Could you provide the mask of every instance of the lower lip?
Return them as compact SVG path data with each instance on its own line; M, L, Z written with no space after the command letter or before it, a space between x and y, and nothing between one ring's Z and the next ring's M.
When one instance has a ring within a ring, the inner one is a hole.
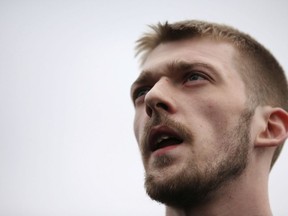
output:
M169 151L170 151L178 147L180 145L173 145L165 147L164 147L157 150L152 154L155 154L156 156L160 156L168 152Z

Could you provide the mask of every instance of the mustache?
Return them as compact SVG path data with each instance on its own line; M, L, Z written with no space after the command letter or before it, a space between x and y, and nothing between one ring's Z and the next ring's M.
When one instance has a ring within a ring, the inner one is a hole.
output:
M155 113L155 115L150 119L151 120L146 122L144 129L144 133L140 143L141 145L141 151L143 155L148 154L145 152L149 151L148 142L149 136L151 131L153 127L158 126L165 126L172 129L173 130L179 135L180 138L191 144L193 140L193 136L188 127L182 123L179 122L172 119L166 114Z

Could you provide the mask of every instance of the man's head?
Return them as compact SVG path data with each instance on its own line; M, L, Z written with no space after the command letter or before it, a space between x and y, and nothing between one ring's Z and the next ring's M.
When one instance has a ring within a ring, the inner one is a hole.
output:
M287 122L272 125L273 120L269 127L269 132L261 132L267 125L268 119L286 116L287 104L287 85L283 70L271 54L261 45L249 36L227 26L196 21L187 21L172 24L165 23L152 26L153 32L146 34L138 40L137 52L142 54L142 71L139 77L132 86L132 96L136 111L134 126L135 134L141 150L146 174L146 188L148 193L152 198L173 206L186 207L213 198L213 192L221 188L242 174L250 161L256 158L251 157L254 146L262 146L267 140L263 141L263 137L276 133L287 128ZM284 140L283 135L274 145L269 164L273 165L281 150ZM275 145L277 147L272 160ZM283 109L272 109L277 106Z

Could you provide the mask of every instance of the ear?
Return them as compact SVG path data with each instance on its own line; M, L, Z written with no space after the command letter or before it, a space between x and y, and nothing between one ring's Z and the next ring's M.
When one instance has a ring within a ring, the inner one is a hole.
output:
M263 129L259 132L256 138L255 147L270 147L277 146L283 143L285 143L284 142L288 135L288 113L284 110L280 108L265 107L263 110L262 116L264 119L265 124Z

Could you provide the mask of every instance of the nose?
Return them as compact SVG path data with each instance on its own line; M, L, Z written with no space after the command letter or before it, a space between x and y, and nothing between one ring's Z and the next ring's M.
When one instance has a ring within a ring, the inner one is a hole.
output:
M173 87L173 85L169 79L165 77L163 77L159 80L158 80L145 96L145 101L146 111L147 115L151 118L153 115L153 113L160 112L164 112L167 114L172 114L176 112L176 105L174 100L173 99L173 94L175 94Z

